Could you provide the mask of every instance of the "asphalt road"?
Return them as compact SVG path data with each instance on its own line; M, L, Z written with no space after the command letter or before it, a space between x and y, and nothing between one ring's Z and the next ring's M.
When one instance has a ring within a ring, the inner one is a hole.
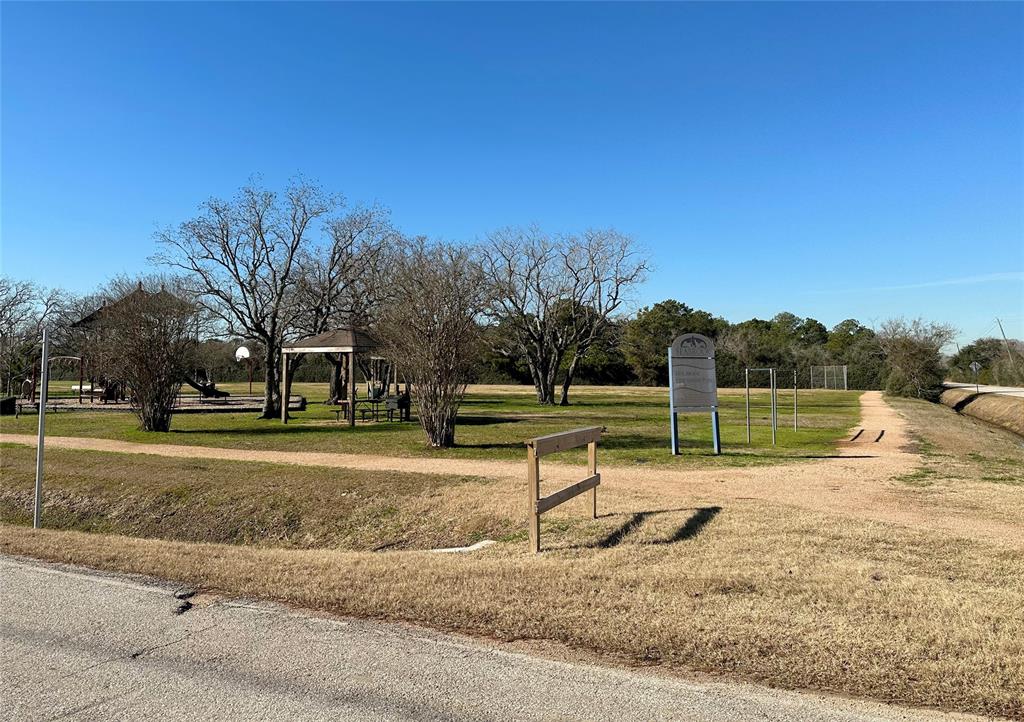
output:
M265 603L197 598L195 607L181 614L172 613L174 587L155 582L0 557L0 603L3 608L0 662L0 717L11 719L140 719L569 720L872 720L950 719L954 717L808 694L781 692L744 684L689 682L652 673L541 659L460 638L403 626L320 617Z
M1024 397L1024 388L1004 386L984 385L977 386L974 384L954 382L945 382L943 385L947 388L964 388L970 390L974 390L977 388L978 393L1011 396Z

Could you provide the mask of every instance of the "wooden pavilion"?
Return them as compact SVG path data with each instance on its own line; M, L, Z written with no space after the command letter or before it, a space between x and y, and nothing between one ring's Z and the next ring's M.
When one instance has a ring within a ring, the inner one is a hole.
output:
M339 361L346 367L347 379L346 399L336 401L345 406L346 417L350 426L354 426L356 418L356 367L361 356L368 361L371 369L371 376L376 376L377 367L387 368L383 357L374 354L380 345L370 333L351 327L346 327L303 338L282 347L282 396L287 388L288 368L288 354L323 354L329 356L337 355ZM389 411L398 410L401 418L408 419L408 384L405 393L404 404L400 404L397 368L393 363L390 367L376 398L370 393L365 401L376 403L382 400L387 400ZM287 406L282 403L282 422L287 423ZM395 397L390 396L392 381L395 389Z

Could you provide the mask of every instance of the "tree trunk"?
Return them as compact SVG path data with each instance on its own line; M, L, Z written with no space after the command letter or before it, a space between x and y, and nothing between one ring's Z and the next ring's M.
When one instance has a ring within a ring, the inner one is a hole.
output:
M329 384L329 403L338 403L347 398L347 357L341 353L337 354L325 353L324 357L328 360L331 365L331 376Z
M273 419L280 418L279 393L279 378L280 364L278 356L279 348L274 340L264 339L265 345L265 379L264 398L261 419Z
M581 354L575 353L570 364L562 384L559 406L569 406L568 393L576 371Z
M288 403L284 400L290 399L292 389L295 378L296 371L300 368L305 357L305 354L289 355L288 366L288 372L282 399L282 403ZM283 375L283 367L282 372Z
M557 372L561 362L561 357L558 353L551 356L539 354L535 358L528 360L537 395L538 403L542 405L555 405L555 392Z

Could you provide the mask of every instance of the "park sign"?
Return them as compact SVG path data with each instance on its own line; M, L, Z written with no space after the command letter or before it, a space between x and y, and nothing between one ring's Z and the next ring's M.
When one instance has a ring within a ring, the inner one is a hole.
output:
M678 413L692 411L710 411L712 416L712 430L715 453L720 453L720 441L716 371L715 366L715 350L713 341L705 336L693 333L686 333L677 337L668 349L672 454L679 454L678 429Z
M669 375L672 398L672 405L676 411L710 411L718 407L714 342L701 334L687 333L676 338L669 349Z

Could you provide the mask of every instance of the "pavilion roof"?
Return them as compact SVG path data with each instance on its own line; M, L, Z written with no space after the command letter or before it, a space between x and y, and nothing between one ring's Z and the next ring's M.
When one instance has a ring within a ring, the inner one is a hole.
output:
M115 311L120 307L134 302L140 295L154 299L170 308L177 306L188 307L188 302L162 288L155 292L146 291L140 283L136 289L117 300L104 304L99 308L72 324L71 328L90 328L109 314Z
M365 351L376 349L380 344L370 333L350 327L333 330L300 339L292 343L283 345L282 350L287 353L319 353Z

